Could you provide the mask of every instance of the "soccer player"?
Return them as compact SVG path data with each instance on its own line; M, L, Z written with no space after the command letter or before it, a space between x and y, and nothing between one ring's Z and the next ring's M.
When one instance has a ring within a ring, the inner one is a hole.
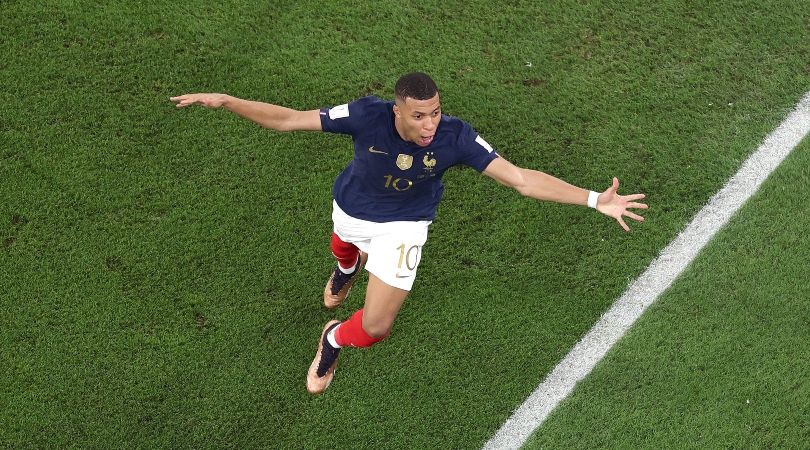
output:
M412 73L400 77L395 86L395 101L387 101L371 96L335 107L300 111L272 104L245 100L222 94L201 93L171 97L178 108L197 104L209 108L224 108L264 127L282 131L306 130L348 134L354 139L354 158L336 179L333 188L333 231L330 248L337 261L337 266L327 281L324 293L324 307L336 309L345 299L364 266L369 276L364 306L343 322L332 320L326 323L319 338L315 357L307 373L306 386L311 394L323 393L332 380L341 347L370 347L388 336L396 317L414 282L428 231L443 193L442 174L456 164L467 165L530 198L591 207L615 219L625 231L630 231L623 217L643 221L631 208L648 208L639 202L645 194L618 195L619 181L614 177L611 186L599 193L574 186L543 172L517 167L499 155L469 124L455 117L443 115L439 92L433 80L424 73Z

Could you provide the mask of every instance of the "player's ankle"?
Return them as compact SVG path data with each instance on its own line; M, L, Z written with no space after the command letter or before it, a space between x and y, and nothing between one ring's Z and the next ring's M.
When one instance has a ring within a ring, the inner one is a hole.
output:
M333 348L337 349L342 348L336 341L335 334L338 327L339 329L339 325L330 330L327 334L326 339L326 344L327 344Z
M354 263L349 268L345 268L339 263L338 262L338 267L341 272L348 275L353 273L356 271L360 261L360 258L359 253Z

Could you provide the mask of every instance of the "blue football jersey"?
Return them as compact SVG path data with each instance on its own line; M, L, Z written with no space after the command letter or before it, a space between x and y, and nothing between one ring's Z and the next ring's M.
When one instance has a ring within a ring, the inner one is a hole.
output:
M441 178L447 169L458 164L467 165L481 172L498 156L491 146L479 136L471 126L458 118L442 115L433 140L427 147L421 147L415 143L402 140L394 125L393 102L370 96L343 105L321 109L320 116L323 131L351 135L354 143L354 158L336 179L333 188L334 199L343 211L355 218L376 222L433 220L444 189Z

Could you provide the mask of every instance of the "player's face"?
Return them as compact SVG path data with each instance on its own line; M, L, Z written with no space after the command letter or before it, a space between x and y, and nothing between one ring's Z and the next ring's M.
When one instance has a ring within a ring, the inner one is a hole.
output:
M404 100L397 99L394 108L396 128L403 140L413 142L420 146L425 147L431 144L434 138L438 126L441 119L441 106L438 92L434 97L424 100L416 100L409 97Z

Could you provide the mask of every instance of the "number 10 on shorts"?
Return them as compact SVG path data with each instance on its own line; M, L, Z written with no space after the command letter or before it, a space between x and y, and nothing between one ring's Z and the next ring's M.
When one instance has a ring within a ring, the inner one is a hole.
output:
M403 268L403 263L408 271L414 271L418 265L420 256L421 246L415 245L408 247L403 243L396 249L400 250L400 254L397 269L397 277L406 277L410 275L401 275L400 272Z

